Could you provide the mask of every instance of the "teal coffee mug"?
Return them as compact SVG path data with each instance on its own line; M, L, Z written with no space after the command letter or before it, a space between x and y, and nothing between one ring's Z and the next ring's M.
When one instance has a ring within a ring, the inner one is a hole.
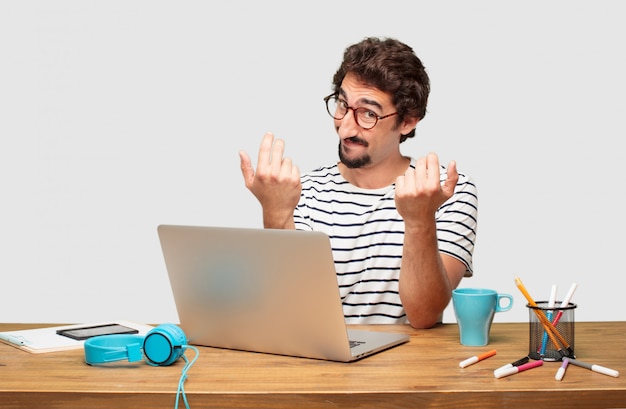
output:
M489 334L491 326L495 313L508 311L512 308L513 302L513 298L510 294L499 293L490 289L468 288L459 288L452 291L452 298L454 311L459 329L460 337L460 344L467 346L484 346L488 344L489 340Z

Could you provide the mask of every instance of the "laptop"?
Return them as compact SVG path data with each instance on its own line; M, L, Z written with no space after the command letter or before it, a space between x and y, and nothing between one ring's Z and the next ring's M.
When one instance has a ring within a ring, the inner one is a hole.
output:
M288 230L222 227L159 225L158 233L180 323L190 344L247 351L344 362L350 362L401 344L410 339L406 334L348 329L344 318L329 238L325 233Z

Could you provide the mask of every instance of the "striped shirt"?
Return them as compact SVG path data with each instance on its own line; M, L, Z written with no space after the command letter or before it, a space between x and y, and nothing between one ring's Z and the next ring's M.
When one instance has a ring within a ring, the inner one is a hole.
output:
M407 323L406 316L399 297L399 280L404 232L404 222L396 209L394 197L395 184L379 189L362 189L351 184L343 178L336 164L328 167L323 167L302 175L302 194L294 215L296 229L326 232L330 238L337 276L346 322L350 324L380 324ZM466 276L472 276L472 255L476 236L477 214L477 189L472 179L460 173L454 195L439 208L435 216L439 251L458 259L466 265ZM442 183L446 176L446 168L442 166L440 176ZM412 159L410 166L414 168L416 162Z

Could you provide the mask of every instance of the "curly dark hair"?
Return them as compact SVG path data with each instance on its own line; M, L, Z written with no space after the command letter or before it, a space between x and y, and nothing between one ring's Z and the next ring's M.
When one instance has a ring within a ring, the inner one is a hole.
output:
M428 97L430 90L430 82L424 66L411 47L395 39L370 37L348 47L344 52L343 61L333 78L334 91L339 92L343 80L347 73L354 74L361 81L391 95L398 112L396 122L397 126L406 118L417 118L421 120L425 115ZM401 136L400 142L415 136L415 128L407 134Z

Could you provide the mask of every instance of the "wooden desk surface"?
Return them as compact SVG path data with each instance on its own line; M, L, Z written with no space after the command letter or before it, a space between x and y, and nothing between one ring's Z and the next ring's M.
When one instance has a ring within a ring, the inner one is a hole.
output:
M621 375L615 378L570 365L562 382L553 379L560 363L546 363L541 367L499 379L494 378L492 370L528 354L528 323L493 324L488 347L466 347L459 344L456 324L445 324L429 330L414 330L407 326L375 326L380 330L410 333L411 339L408 343L352 363L339 363L202 347L199 358L190 371L185 387L191 408L349 408L525 408L563 407L598 408L626 408L626 322L576 323L575 352L580 360L619 370ZM0 407L97 408L125 407L173 408L183 360L169 367L152 367L142 362L134 363L122 362L96 367L85 365L83 350L36 354L30 354L0 342ZM459 361L490 349L498 349L495 356L463 369L459 368ZM0 324L0 332L42 326L41 325Z

